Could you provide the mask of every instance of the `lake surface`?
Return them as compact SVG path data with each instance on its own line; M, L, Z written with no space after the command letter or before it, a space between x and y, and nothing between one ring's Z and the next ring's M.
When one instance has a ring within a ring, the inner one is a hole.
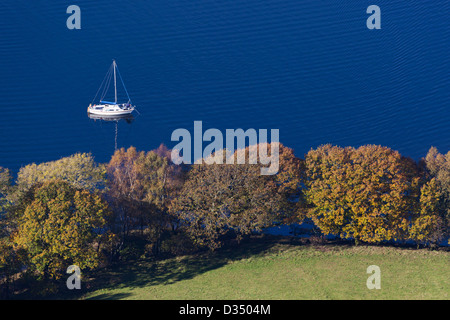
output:
M241 1L191 0L75 1L3 0L0 4L0 166L8 167L15 173L26 164L54 160L79 152L92 152L98 162L108 162L116 147L134 146L141 150L153 150L163 143L172 148L171 133L179 127L192 131L194 120L203 120L203 128L280 129L280 142L292 148L300 158L310 149L326 143L355 147L364 144L379 144L389 146L416 160L426 155L431 145L443 152L450 150L450 22L450 4L449 0L413 1L307 0L249 0ZM129 93L140 114L134 113L134 121L110 122L90 119L86 112L113 59L116 59ZM81 30L68 30L66 7L76 3L81 9ZM381 30L367 30L367 6L375 4L381 8Z

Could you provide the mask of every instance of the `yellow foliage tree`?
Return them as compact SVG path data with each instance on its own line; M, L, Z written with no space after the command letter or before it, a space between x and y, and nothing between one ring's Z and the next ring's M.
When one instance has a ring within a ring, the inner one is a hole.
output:
M98 196L84 189L75 188L71 184L61 181L50 181L33 185L21 200L15 213L17 222L17 230L14 237L15 245L23 249L27 252L31 266L45 278L58 279L68 267L73 264L78 266L82 269L87 268L94 268L98 266L100 259L100 251L98 245L102 236L101 232L106 223L105 219L109 213L106 203Z
M444 226L443 219L439 212L441 205L441 191L435 178L433 178L422 186L420 198L420 211L413 221L410 231L411 238L415 240L418 243L436 243L440 240L442 240L443 228Z
M372 243L378 243L385 240L407 239L411 216L416 210L419 187L419 180L418 169L414 161L401 156L398 152L386 147L372 145L368 145L357 148L348 147L344 148L329 145L325 145L311 151L306 155L307 197L313 207L309 214L318 227L326 234L334 234L344 238L353 238L357 242L362 241Z
M104 166L97 164L91 154L87 153L79 153L54 161L46 162L39 164L29 164L19 170L16 182L19 191L24 192L36 183L52 180L62 180L68 182L78 188L87 189L91 191L104 187L105 179L105 171Z

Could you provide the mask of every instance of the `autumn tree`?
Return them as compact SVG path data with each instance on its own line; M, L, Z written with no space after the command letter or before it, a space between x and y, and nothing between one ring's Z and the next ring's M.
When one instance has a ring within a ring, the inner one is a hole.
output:
M250 163L253 156L253 163L257 164L261 167L267 167L261 159L262 154L266 153L270 157L273 149L277 148L277 155L271 161L270 165L276 168L274 174L270 175L270 180L274 182L277 187L277 193L281 196L279 205L278 220L279 223L289 223L300 222L306 217L307 207L304 190L305 169L303 160L295 156L293 149L285 146L282 143L276 142L270 143L261 143L246 147L244 152L240 153L240 150L236 150L233 155L234 159L234 163L239 163L238 158L244 155L244 163Z
M362 241L372 243L378 243L385 240L407 239L412 212L417 211L417 200L419 192L419 177L416 162L402 156L398 152L386 147L371 145L362 146L356 149L351 147L342 148L330 145L324 145L308 153L306 157L307 179L307 196L313 207L309 214L317 226L326 234L338 235L343 238L353 238L357 242Z
M287 148L283 147L279 150L281 155L277 161L283 159L280 165L280 175L261 175L261 166L257 161L253 164L248 161L243 163L225 164L226 150L219 155L225 159L221 164L203 160L202 163L194 164L188 174L179 197L174 201L171 207L172 212L178 216L181 225L198 246L205 246L213 250L222 245L221 237L234 232L238 240L255 231L260 231L264 228L286 220L290 215L297 214L296 209L287 202L295 193L299 183L297 170L299 165L293 157L293 153ZM243 154L248 157L252 150L247 148ZM238 157L237 151L231 156Z
M17 229L13 237L15 245L26 250L29 260L30 266L46 279L58 279L69 266L75 264L82 269L98 267L100 260L100 252L99 244L101 239L106 233L104 228L109 211L107 205L99 196L84 189L77 188L67 182L61 181L51 181L34 184L25 194L18 205L14 218L17 223Z
M140 229L142 234L145 228L149 238L155 246L153 250L157 251L161 235L170 222L170 218L167 213L167 206L173 198L181 182L177 179L181 174L170 162L161 146L159 150L160 155L153 151L148 152L138 151L133 146L126 150L122 148L115 152L106 168L107 174L108 198L114 209L117 226L121 227L122 241L129 235L132 230Z
M12 191L12 186L11 184L12 178L8 169L0 167L0 290L0 297L8 297L14 285L14 275L21 271L23 260L23 252L14 247L14 245L11 240L12 232L13 231L8 220L8 211L11 207L12 204L10 196Z
M171 150L167 148L163 143L155 150L153 150L158 156L166 160L168 164L166 167L165 181L164 190L164 206L166 210L170 206L170 202L177 197L184 183L188 169L185 164L176 165L172 162L171 155Z
M438 152L437 148L431 147L424 160L426 171L426 180L429 181L425 187L424 191L425 193L421 199L422 209L422 215L432 220L434 225L434 230L432 234L433 241L439 241L449 237L450 235L450 151L445 155ZM439 199L438 203L435 202L437 197ZM430 231L430 226L426 229Z
M442 240L445 225L443 216L439 214L442 209L441 206L441 196L442 196L440 188L435 178L428 181L422 186L419 201L419 210L412 220L410 231L410 237L419 244L421 243L430 244L435 244Z
M299 158L294 154L294 150L279 143L279 165L278 172L274 175L272 177L275 183L278 187L277 193L281 195L282 199L281 206L281 210L284 219L279 222L281 223L299 223L303 221L306 216L308 205L306 199L304 184L305 180L305 164L304 160Z
M51 180L62 180L68 182L77 188L82 188L92 191L103 188L105 183L104 171L104 167L95 162L93 156L89 153L79 153L66 157L65 157L55 161L46 162L39 164L33 163L23 167L19 170L16 183L19 191L26 192L34 183L43 182Z
M9 195L11 191L12 187L11 184L12 178L10 173L8 169L1 167L0 168L0 221L3 214L4 216L4 214L8 207L10 203Z
M22 267L26 264L26 252L20 248L17 248L11 240L11 236L4 236L0 238L0 298L7 298L14 292L15 286L15 281L18 277L17 275L22 271Z
M206 164L199 164L193 166L189 173L180 195L173 203L172 210L177 215L184 230L188 233L198 246L206 246L213 250L221 246L220 237L232 230L241 236L269 225L276 215L281 198L277 194L277 185L267 177L260 175L258 166L254 165Z

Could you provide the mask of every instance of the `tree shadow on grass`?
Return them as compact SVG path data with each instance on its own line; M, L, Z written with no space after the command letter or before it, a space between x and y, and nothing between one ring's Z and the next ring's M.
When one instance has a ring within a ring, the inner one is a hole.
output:
M266 254L268 252L272 251L279 242L275 237L259 237L245 240L239 244L229 245L215 252L205 252L189 255L161 260L139 260L120 265L97 272L89 282L89 286L92 290L109 289L118 289L125 288L129 289L160 285L169 285L181 281L193 278L211 270L217 269L231 262L239 260ZM110 299L118 299L125 298L128 296L101 294L93 298ZM298 241L297 245L302 243Z
M316 243L310 239L304 239L293 237L264 235L259 237L253 237L238 244L229 245L215 252L203 252L186 256L155 260L141 260L129 262L96 272L91 280L87 282L88 291L107 289L121 290L120 289L132 290L136 288L141 288L162 285L169 285L181 281L190 279L212 270L220 268L229 263L283 251L290 247L298 247L302 246L314 248L319 251L329 251L338 248L349 248L354 246L353 241L340 239L330 240L324 240ZM132 296L132 293L124 293L106 294L101 292L91 299L122 299Z
M105 293L103 294L99 294L92 298L88 298L87 300L119 300L132 296L132 294L128 293L115 293L107 294L109 293Z

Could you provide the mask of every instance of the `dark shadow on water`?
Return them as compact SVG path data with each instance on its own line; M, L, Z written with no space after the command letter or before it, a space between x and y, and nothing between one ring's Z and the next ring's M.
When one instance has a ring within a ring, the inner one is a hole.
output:
M117 122L121 120L123 120L127 122L129 124L133 122L134 121L134 117L132 114L120 115L97 115L89 113L87 113L87 114L89 118L95 120L93 121L99 120L111 122Z

